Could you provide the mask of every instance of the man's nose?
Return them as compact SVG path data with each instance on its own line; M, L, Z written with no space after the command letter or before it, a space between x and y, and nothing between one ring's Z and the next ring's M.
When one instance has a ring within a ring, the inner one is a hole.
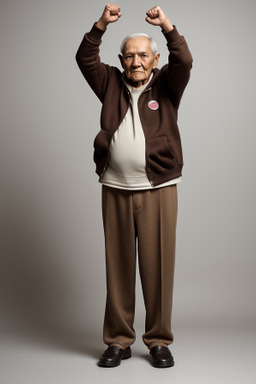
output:
M132 63L133 66L136 67L140 66L140 59L138 55L134 55Z

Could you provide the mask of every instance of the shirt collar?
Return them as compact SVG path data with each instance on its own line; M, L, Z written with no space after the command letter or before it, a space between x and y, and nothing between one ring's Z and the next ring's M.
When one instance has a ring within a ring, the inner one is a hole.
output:
M136 91L140 92L144 90L150 82L153 76L153 71L150 75L148 82L140 87L136 87L138 88L132 86L128 81L126 76L124 72L123 71L122 78L128 89L132 92L136 92Z

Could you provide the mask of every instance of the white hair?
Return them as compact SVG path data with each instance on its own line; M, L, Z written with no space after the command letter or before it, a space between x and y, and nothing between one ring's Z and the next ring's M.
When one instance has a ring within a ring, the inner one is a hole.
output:
M154 55L155 57L158 53L157 45L156 43L152 38L152 37L144 33L135 33L130 35L129 35L124 38L121 44L120 49L120 50L123 55L124 51L126 42L131 39L138 37L145 37L149 39L150 41L151 48Z

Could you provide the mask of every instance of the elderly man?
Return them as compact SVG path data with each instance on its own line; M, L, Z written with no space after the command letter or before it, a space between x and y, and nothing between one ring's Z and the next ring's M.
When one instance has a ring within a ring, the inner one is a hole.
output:
M178 110L181 98L189 79L192 65L192 57L186 42L158 5L147 12L146 22L154 26L159 26L166 40L169 53L169 62L160 69L157 68L159 57L156 44L149 36L140 33L128 36L122 43L119 58L124 72L115 67L102 63L99 56L99 47L108 24L115 22L121 17L120 6L112 4L107 4L102 15L89 32L85 34L76 55L78 65L87 82L102 103L101 118L101 129L94 141L94 159L99 180L102 185L102 207L105 241L107 281L107 295L103 333L104 343L109 346L99 359L99 367L114 367L120 364L121 360L131 357L131 346L135 340L134 319L135 299L136 253L138 247L138 261L146 312L145 332L141 338L150 351L153 367L170 367L174 365L173 357L168 347L173 341L171 326L177 211L177 185L181 180L183 163L182 150L177 120Z

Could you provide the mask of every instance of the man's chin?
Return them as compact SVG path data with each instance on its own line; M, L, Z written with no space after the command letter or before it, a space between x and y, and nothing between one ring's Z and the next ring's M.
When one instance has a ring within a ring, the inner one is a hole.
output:
M144 82L146 79L145 75L143 74L133 74L131 77L132 81L135 83L140 82Z

